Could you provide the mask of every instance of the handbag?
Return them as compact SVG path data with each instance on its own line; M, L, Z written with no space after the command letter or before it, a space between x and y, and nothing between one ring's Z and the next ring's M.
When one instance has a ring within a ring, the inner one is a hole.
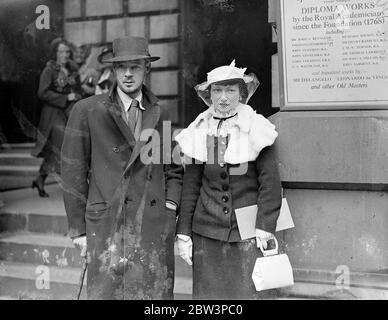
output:
M263 253L263 257L257 258L255 264L252 274L252 278L256 289L256 291L260 291L277 288L291 286L294 284L293 271L287 254L278 254L278 242L274 236L275 248L273 249L264 250L260 242L260 249Z

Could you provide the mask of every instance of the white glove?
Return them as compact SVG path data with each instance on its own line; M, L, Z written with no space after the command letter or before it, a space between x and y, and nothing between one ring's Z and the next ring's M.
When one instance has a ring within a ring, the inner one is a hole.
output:
M274 236L273 234L260 229L256 229L256 237L257 247L260 248L260 242L262 245L264 250L265 249L267 248L267 241L274 238Z
M182 259L186 261L191 267L192 264L192 241L190 237L186 235L180 234L179 235L178 233L176 242L177 244L178 253Z
M72 240L75 247L81 250L81 257L86 257L87 247L87 240L86 236L83 236L76 238Z

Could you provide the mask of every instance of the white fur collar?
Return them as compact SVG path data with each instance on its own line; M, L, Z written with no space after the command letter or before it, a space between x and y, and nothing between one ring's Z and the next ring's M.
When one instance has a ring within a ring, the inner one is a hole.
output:
M240 104L236 109L237 117L235 124L231 130L231 136L224 157L225 162L232 164L239 164L255 160L262 149L273 144L278 135L273 124L261 115L257 114L249 105ZM207 149L208 120L213 116L213 107L211 107L203 112L185 129L178 134L175 139L179 144L183 153L187 156L203 162L208 162Z

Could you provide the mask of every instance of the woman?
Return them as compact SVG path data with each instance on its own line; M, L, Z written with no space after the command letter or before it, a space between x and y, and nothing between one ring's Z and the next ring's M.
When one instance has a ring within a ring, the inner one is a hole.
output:
M266 119L257 113L246 103L258 86L257 78L253 75L244 75L245 69L236 68L234 60L231 65L217 68L208 73L207 82L196 86L197 93L210 108L202 113L186 128L176 138L185 157L186 168L184 177L180 213L177 224L177 244L180 256L189 264L193 264L193 298L198 299L252 299L268 297L275 292L256 293L251 276L256 258L262 255L258 248L261 243L266 250L268 240L273 238L281 204L281 186L277 166L273 156L273 144L277 136L274 126ZM258 205L256 224L256 238L241 240L235 213L235 209L247 207L253 205Z
M40 77L38 93L39 98L45 103L42 110L37 135L37 142L35 147L31 154L36 157L43 157L43 161L40 167L39 176L32 182L32 188L37 188L40 197L47 197L49 196L44 189L44 183L49 173L60 173L60 155L64 131L69 113L73 104L81 98L80 92L80 82L76 64L71 61L71 51L69 43L60 38L55 38L50 45L50 49L52 56L52 60L48 61Z

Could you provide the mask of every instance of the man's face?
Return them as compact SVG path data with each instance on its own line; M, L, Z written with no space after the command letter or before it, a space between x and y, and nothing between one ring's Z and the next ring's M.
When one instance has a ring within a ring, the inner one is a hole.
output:
M70 57L70 48L66 45L61 43L58 47L57 50L57 63L61 64L65 64L69 61Z
M131 61L123 62L114 63L114 67L117 83L120 89L125 93L133 98L135 98L141 90L142 85L145 79L146 75L150 70L150 63L143 59Z

